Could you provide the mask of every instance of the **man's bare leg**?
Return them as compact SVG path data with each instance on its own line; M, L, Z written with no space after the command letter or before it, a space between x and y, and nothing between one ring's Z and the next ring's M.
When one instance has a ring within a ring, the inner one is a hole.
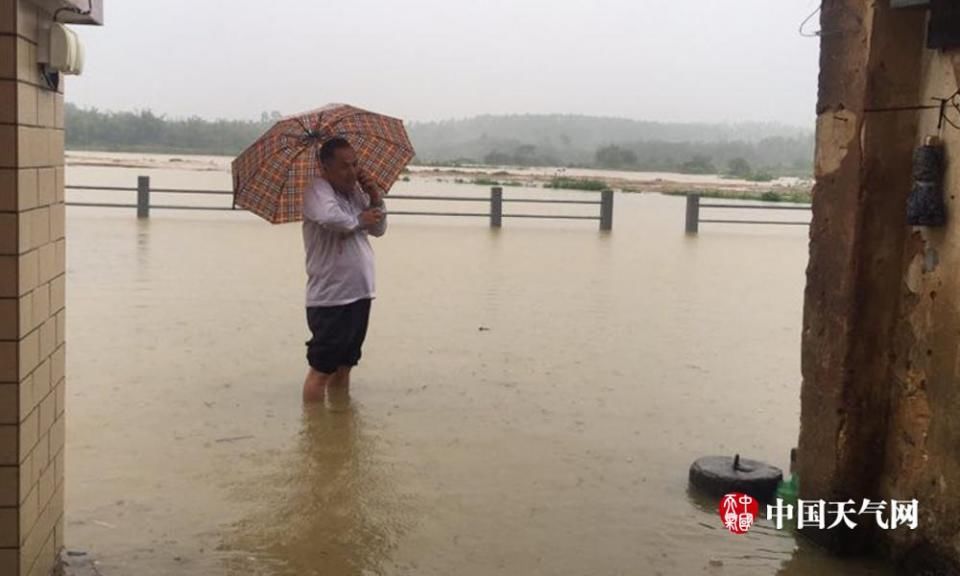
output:
M324 399L324 393L325 389L331 382L335 375L333 374L325 374L310 367L304 382L303 391L303 401L305 404L318 403L322 403Z
M350 403L350 396L349 391L351 366L342 366L333 374L328 385L328 398L331 408L336 409L343 409L348 407Z
M333 375L330 385L338 387L349 388L350 382L350 375L352 367L348 366L340 366Z

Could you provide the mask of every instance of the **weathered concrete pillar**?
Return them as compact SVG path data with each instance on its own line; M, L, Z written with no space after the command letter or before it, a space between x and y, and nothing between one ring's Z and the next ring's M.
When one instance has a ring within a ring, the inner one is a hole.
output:
M905 215L918 113L878 111L892 107L917 105L924 47L926 12L889 9L887 1L825 0L822 11L821 70L818 109L816 172L802 341L802 404L798 462L802 498L836 500L879 498L879 480L883 471L891 397L892 336L899 304L904 243L907 232ZM837 530L810 535L838 551L851 552L864 549L874 535L866 528L854 532Z

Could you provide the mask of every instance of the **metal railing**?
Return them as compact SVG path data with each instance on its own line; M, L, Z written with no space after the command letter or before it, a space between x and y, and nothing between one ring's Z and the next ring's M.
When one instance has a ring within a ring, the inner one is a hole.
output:
M809 226L810 221L759 220L743 219L727 219L701 218L701 209L727 209L752 210L797 211L810 212L812 206L798 205L778 205L773 203L765 204L737 204L701 203L701 196L697 194L686 195L686 209L685 226L687 234L698 234L700 223L731 224Z
M387 197L391 201L430 201L472 203L484 203L487 211L461 212L404 210L390 210L390 216L432 216L488 218L490 227L500 229L504 218L565 220L585 220L598 221L600 230L605 231L613 230L613 190L605 190L600 193L600 200L574 200L542 198L504 198L503 187L492 187L489 196L444 196L391 194ZM137 203L84 202L66 201L66 206L112 208L136 208L138 218L149 218L151 210L179 210L246 211L232 206L194 206L150 203L152 193L232 196L233 192L229 190L213 190L152 188L149 176L139 176L137 187L65 185L65 190L86 191L112 191L137 192ZM559 215L528 213L504 213L504 204L515 204L538 205L542 204L599 206L599 215Z

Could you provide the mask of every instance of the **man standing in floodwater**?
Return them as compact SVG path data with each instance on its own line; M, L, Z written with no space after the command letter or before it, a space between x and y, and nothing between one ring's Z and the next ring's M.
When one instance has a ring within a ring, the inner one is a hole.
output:
M367 236L379 237L385 235L387 224L382 192L359 168L356 152L346 139L337 137L324 143L317 154L325 176L316 180L305 194L303 204L303 236L306 255L307 288L306 292L307 322L313 337L307 342L307 359L310 367L303 386L303 403L323 402L326 389L332 394L347 395L351 369L358 364L367 329L372 300L375 296L374 271L374 254Z

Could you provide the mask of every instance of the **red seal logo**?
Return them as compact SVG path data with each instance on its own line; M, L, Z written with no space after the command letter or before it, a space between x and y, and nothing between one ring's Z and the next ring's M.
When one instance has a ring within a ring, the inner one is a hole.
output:
M721 499L719 507L719 515L724 527L732 533L737 534L746 534L754 524L759 515L759 505L756 499L748 495L739 493L731 493L726 495Z

